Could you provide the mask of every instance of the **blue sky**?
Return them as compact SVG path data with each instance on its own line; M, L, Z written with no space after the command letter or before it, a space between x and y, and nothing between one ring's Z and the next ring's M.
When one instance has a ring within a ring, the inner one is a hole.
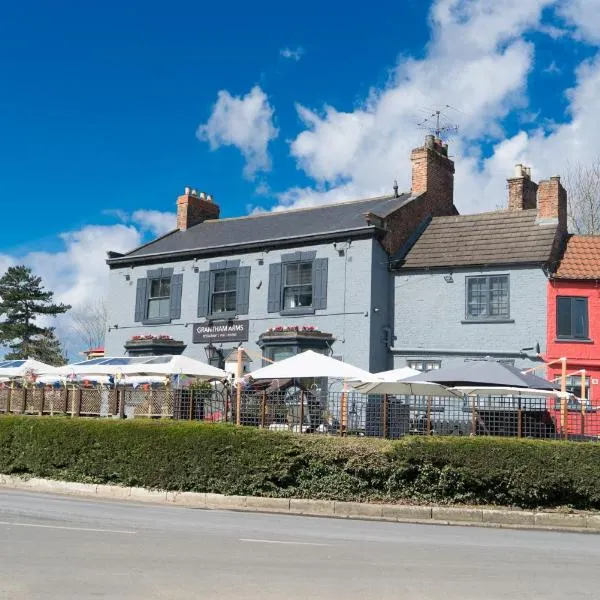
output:
M409 181L409 152L424 136L416 124L439 106L461 130L450 141L457 167L456 204L463 213L490 210L503 202L506 178L517 161L531 164L535 179L565 172L569 162L584 162L596 155L600 115L596 107L600 86L600 0L425 0L345 5L312 1L293 6L283 3L115 2L37 1L23 0L0 8L0 51L2 58L0 97L0 194L5 225L0 242L0 269L18 261L32 265L62 300L80 307L102 295L106 274L104 259L106 249L125 250L171 227L176 197L187 184L213 194L224 216L242 215L251 210L310 205L390 191L395 178L405 190Z

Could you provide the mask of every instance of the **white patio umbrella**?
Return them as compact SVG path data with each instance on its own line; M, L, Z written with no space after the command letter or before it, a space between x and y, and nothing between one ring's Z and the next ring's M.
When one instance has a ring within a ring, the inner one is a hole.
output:
M505 386L479 386L475 385L469 386L456 386L449 388L466 395L473 396L484 396L488 395L507 396L519 396L524 398L531 397L563 397L562 392L557 390L515 387ZM574 395L566 393L567 398Z
M385 381L396 381L420 374L420 371L406 366L397 369L379 372L374 374L376 378L381 379Z
M350 385L356 390L365 394L415 395L420 396L450 397L451 396L463 398L463 394L440 384L422 381L408 381L404 380L394 381L380 381L373 380L369 381L361 381L351 382Z
M227 372L203 362L184 356L179 355L177 356L172 356L168 362L158 362L154 363L150 362L130 364L120 367L120 372L127 377L131 375L161 375L165 376L174 375L185 375L207 380L228 378L231 376Z
M373 375L367 371L308 349L301 353L249 373L253 379L266 379L270 380L281 379L324 378L349 379L357 380L372 379Z
M3 368L0 368L0 377L13 378L24 377L27 372L32 371L37 374L40 373L50 373L55 374L60 372L60 367L55 367L34 359L28 358L21 364L17 366L11 366Z

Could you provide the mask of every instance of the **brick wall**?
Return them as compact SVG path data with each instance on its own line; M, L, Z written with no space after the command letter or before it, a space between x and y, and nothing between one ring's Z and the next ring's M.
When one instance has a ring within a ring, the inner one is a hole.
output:
M548 283L547 328L547 348L546 359L548 363L563 357L567 357L567 369L568 373L581 369L586 369L587 375L591 377L590 398L594 406L600 405L600 282L591 281L552 280ZM557 324L557 296L582 296L588 298L589 341L558 340L556 332ZM549 377L555 377L561 375L561 367L559 363L548 368Z
M567 228L567 193L560 181L560 177L555 176L546 181L539 182L537 201L538 214L541 219L547 219L554 218L558 219L559 224L565 232Z
M536 209L536 201L538 186L527 174L521 176L508 179L508 211L515 211L531 209Z
M220 214L220 207L211 200L196 195L186 191L187 192L177 198L177 228L183 232L194 225L209 219L218 219Z
M395 254L406 241L416 228L428 215L437 216L444 216L458 214L453 202L454 164L446 155L447 149L439 140L435 140L432 136L427 136L424 147L414 149L411 154L412 172L412 185L411 192L413 196L419 196L387 217L386 222L387 231L382 241L383 248L391 255Z

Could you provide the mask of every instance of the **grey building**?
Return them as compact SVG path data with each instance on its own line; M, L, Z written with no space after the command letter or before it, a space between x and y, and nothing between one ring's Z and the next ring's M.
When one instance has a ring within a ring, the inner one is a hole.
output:
M556 267L566 235L566 194L557 178L535 184L530 177L529 170L518 165L516 176L508 180L509 201L507 210L473 215L433 217L423 231L393 257L394 287L394 342L392 350L395 368L407 365L423 371L488 356L520 366L538 365L545 350L547 314L547 275Z
M262 365L263 355L274 361L312 346L372 372L391 367L392 330L394 319L393 277L389 270L390 257L396 254L431 215L456 215L453 199L454 164L447 156L447 147L429 135L424 146L411 153L412 183L410 192L349 202L325 206L224 219L219 218L220 209L211 197L187 188L177 201L177 230L125 254L109 252L108 331L105 344L107 355L162 352L182 352L197 359L220 363L241 342L253 363L248 366L249 370ZM280 331L296 327L298 331Z

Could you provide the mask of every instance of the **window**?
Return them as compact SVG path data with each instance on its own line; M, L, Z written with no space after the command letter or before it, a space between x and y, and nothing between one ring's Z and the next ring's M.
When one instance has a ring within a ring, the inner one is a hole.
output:
M170 278L150 279L150 290L147 311L147 318L150 320L155 319L168 318L170 310Z
M299 251L282 255L280 263L269 264L268 313L276 312L286 315L314 314L315 310L327 309L328 262L328 258L316 258L316 251Z
M581 375L574 375L572 376L567 376L566 381L566 388L567 392L581 398L581 387L582 379ZM586 398L589 398L590 381L590 377L586 375L585 380ZM560 378L558 378L556 382L560 383Z
M496 276L467 277L466 320L483 320L488 321L509 319L510 315L509 310L509 275L498 275Z
M440 369L441 367L441 360L422 360L407 360L407 367L423 372Z
M559 296L557 299L557 338L562 339L588 339L589 335L588 328L588 305L586 297L575 297Z
M292 309L306 307L312 307L313 301L312 269L313 267L312 262L308 263L292 263L284 264L283 304L284 309Z
M234 313L236 310L237 288L237 269L224 269L226 270L214 271L212 273L211 308L211 312L214 316L220 313Z
M240 259L229 259L209 264L209 270L199 272L198 304L197 316L216 320L233 318L237 315L249 313L249 302L251 266L240 266Z
M183 273L174 274L174 268L159 268L147 271L147 277L137 279L134 321L149 324L169 323L174 319L179 319L181 315L181 300L183 281Z

